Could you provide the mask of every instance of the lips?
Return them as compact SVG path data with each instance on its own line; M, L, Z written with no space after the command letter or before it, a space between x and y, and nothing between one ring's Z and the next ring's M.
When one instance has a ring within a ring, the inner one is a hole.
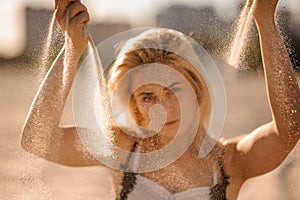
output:
M165 122L165 126L169 126L174 125L180 120L172 120L166 123Z

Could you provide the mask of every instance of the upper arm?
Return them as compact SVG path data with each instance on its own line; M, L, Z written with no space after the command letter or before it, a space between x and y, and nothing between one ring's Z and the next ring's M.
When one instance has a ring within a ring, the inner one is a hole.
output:
M237 168L236 172L240 173L241 178L244 180L266 173L274 169L280 165L290 152L297 143L297 138L292 142L288 142L284 136L279 134L273 122L269 123L259 127L249 134L238 139L233 142L234 144L229 145L230 141L226 142L229 144L227 145L232 147L232 154L234 158L234 162Z

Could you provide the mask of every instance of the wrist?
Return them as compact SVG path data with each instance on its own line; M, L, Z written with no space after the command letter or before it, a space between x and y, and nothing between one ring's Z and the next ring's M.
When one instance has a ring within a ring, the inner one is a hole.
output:
M266 4L262 2L256 1L251 5L251 13L252 13L254 18L257 22L274 21L274 19L277 3L275 2L273 2Z
M68 52L67 56L70 58L74 59L74 61L78 62L83 54L87 46L88 42L88 38L89 36L85 28L84 28L82 32L76 32L72 31L68 32L65 32L65 43L66 49Z
M73 41L66 41L65 58L70 62L73 64L74 64L78 65L77 64L79 61L84 51L84 48L81 48L75 47L73 43L71 42Z
M275 20L274 21L274 16L255 16L254 19L256 24L259 30L260 29L264 29L271 30L276 29Z

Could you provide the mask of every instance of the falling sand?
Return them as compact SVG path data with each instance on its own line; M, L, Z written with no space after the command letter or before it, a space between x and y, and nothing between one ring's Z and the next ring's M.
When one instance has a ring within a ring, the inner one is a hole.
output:
M112 115L109 102L108 100L106 83L99 54L91 36L88 33L88 57L93 60L91 67L96 74L99 86L100 94L100 98L98 99L96 104L101 107L95 111L97 116L101 116L101 124L102 130L106 130L105 134L112 140L114 138L111 134L110 120L112 119ZM243 54L245 43L247 42L249 31L251 27L252 21L252 16L249 7L245 6L243 10L239 19L237 31L231 48L231 53L229 63L237 69L239 69L240 60ZM45 45L42 61L41 65L39 69L40 76L38 77L43 77L50 64L51 60L51 48L53 43L57 38L58 34L53 34L55 31L55 18L56 10L55 10L49 27L49 31ZM69 22L69 10L67 10L66 27L68 31ZM73 61L70 61L66 55L64 63L65 67L68 66L68 63ZM65 34L65 40L68 40L69 36L66 30Z
M238 27L232 46L230 59L230 63L234 65L238 70L238 64L242 55L243 49L247 40L251 23L251 15L249 9L244 8L243 12L242 12L239 20ZM57 36L54 34L55 30L55 11L49 27L49 32L43 54L43 60L41 64L39 69L41 80L43 75L46 73L47 67L50 61L50 55L51 47L53 43ZM26 198L27 196L24 197L24 194L27 194L29 199L33 197L28 194L36 194L43 193L46 197L45 193L49 191L43 192L38 191L43 190L46 186L46 190L50 190L48 185L45 186L43 180L35 179L35 174L29 176L30 180L34 180L39 184L41 189L36 187L30 192L27 191L23 193L19 192L21 194L18 196L14 193L14 197ZM94 58L93 58L96 64L92 67L96 67L98 74L104 74L101 66L101 62L96 48L91 37L89 37L88 42L88 49ZM80 177L79 183L82 183L83 177L95 178L95 183L98 183L99 179L102 180L104 178L98 179L97 173L90 176L90 177L85 173L75 171L72 177L69 175L70 182L66 182L65 187L60 187L63 188L70 186L68 185L74 186L74 181L77 176ZM31 172L34 171L40 171L44 169L36 169L40 166L33 165L31 160L26 161L30 164L27 168L23 167L21 171L25 171L26 170ZM77 190L71 191L69 195L76 194L80 193L79 189L85 188L81 184ZM102 190L108 182L103 182L103 185L96 185L97 190ZM103 86L105 83L104 77L100 76L99 79L100 83L99 84ZM265 188L265 187L270 185L269 182L258 186L257 189ZM24 182L28 185L23 184L19 186L21 189L29 187L28 184L30 181ZM257 87L251 89L251 91L257 92ZM67 168L61 168L64 170L71 170L73 169ZM251 81L251 84L255 84L257 81ZM244 116L245 111L239 115ZM274 191L274 188L271 187L270 191ZM248 121L244 120L245 124L249 123ZM89 187L91 185L84 185L85 187ZM60 177L65 177L66 174L64 174ZM289 187L286 189L291 190L291 188ZM261 106L261 102L260 102L258 106ZM106 190L103 194L107 194ZM59 179L59 182L64 182ZM281 189L279 186L278 191ZM233 85L237 87L237 84ZM49 165L48 163L43 165ZM30 170L34 168L36 170ZM85 174L80 176L79 174ZM285 184L286 188L288 184ZM64 190L65 194L67 192ZM103 87L104 89L107 87ZM47 175L49 171L48 169ZM274 182L272 179L272 183Z
M104 131L104 135L111 141L113 140L113 136L111 126L111 120L113 116L111 112L111 107L110 102L108 96L107 86L106 81L104 75L104 71L102 67L102 64L99 53L95 44L90 34L87 31L87 56L85 59L90 61L88 66L83 65L79 67L88 67L88 71L93 74L88 74L88 76L95 77L96 85L96 90L90 91L94 93L94 106L94 110L95 114L98 118L97 122L102 131ZM67 11L66 26L66 30L68 30L69 22L69 8ZM64 67L66 68L69 62L73 62L68 59L68 56L65 56ZM65 40L68 40L69 35L65 30ZM94 116L93 113L89 113L90 116ZM63 77L68 76L66 73ZM90 77L86 77L84 78L90 79ZM85 98L89 98L88 96ZM84 119L87 120L89 119Z
M96 115L102 119L97 121L101 127L101 130L106 132L104 133L112 142L113 138L111 132L110 121L112 117L111 111L107 95L107 89L101 62L96 46L93 41L91 36L87 32L88 36L86 53L88 59L92 60L91 65L81 67L88 67L93 72L92 76L96 76L98 82L97 82L100 95L97 94L99 98L96 98L94 105L97 105L97 109L95 109ZM36 84L40 84L45 77L51 67L53 61L57 55L55 55L58 49L61 52L66 53L66 46L62 44L60 37L64 35L65 40L65 44L69 39L70 36L68 35L67 31L63 32L59 30L57 25L59 25L55 23L55 16L57 11L56 9L53 13L49 26L48 33L43 48L42 56L37 69L38 71ZM73 62L68 56L65 56L64 63L64 68L62 78L62 84L66 83L68 75L68 68L69 64ZM68 8L66 17L65 30L69 29L69 10ZM60 91L58 91L60 95L64 95L63 87L61 87ZM73 100L72 92L68 93L68 98ZM47 146L45 149L50 151L51 146ZM49 132L45 135L51 135ZM87 80L91 77L86 77ZM73 126L77 126L74 123ZM94 113L90 115L93 116ZM89 98L88 96L85 98Z
M46 40L44 44L42 55L40 63L38 67L39 75L39 80L43 79L43 78L47 72L51 64L51 60L53 55L53 51L51 50L53 42L57 40L57 34L53 34L55 33L55 20L56 10L55 10L51 19L48 30L48 36L47 34Z
M229 58L228 63L236 69L243 70L246 68L241 65L242 64L242 60L245 55L245 47L249 40L250 31L253 23L253 17L249 6L245 5L240 15L239 19L237 23L236 33L233 39L233 41L230 48L231 49Z

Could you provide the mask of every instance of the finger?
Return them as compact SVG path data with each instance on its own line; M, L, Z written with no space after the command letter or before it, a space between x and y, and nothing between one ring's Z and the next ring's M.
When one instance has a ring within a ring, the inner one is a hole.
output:
M80 13L71 19L70 24L70 26L73 26L83 28L81 29L85 28L86 25L89 21L90 20L89 15L87 12L82 12Z
M58 0L56 15L56 19L59 21L63 18L64 18L64 17L66 13L66 11L70 3L72 2L79 1L77 0Z
M78 1L74 3L69 6L70 12L69 19L71 19L77 15L82 12L87 12L87 8L82 4Z
M251 7L253 3L253 0L248 0L246 3L246 5L247 7Z

